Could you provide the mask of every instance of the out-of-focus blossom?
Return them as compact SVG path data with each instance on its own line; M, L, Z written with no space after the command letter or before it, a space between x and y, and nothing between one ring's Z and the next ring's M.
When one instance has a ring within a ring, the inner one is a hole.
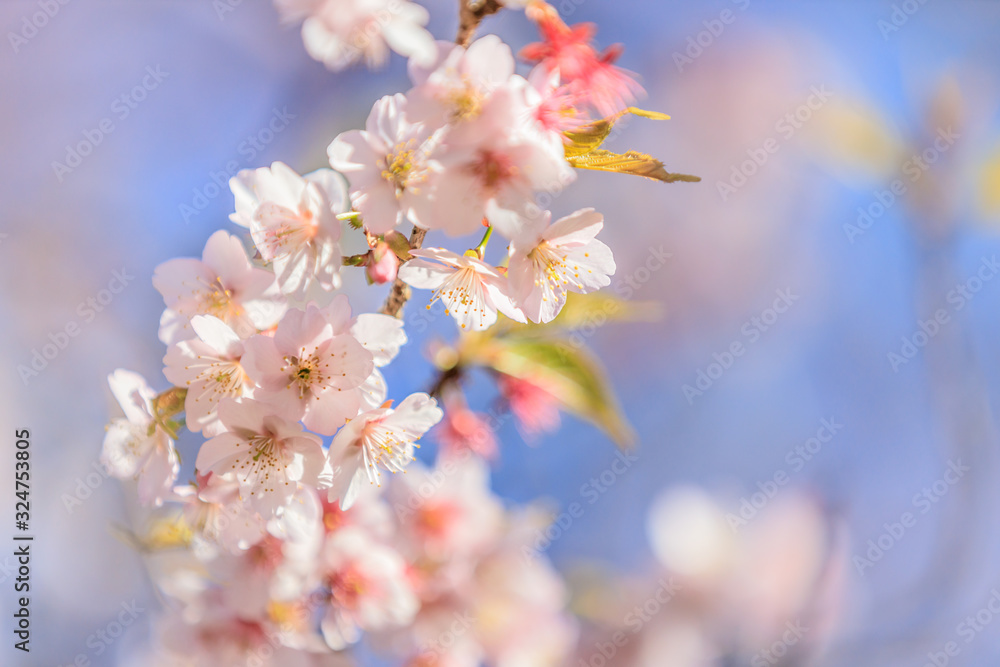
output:
M154 417L153 399L157 396L138 373L120 369L109 375L108 381L113 394L125 413L125 417L112 420L107 429L101 456L101 463L111 476L122 479L137 479L139 501L147 505L159 505L170 493L179 471L179 459L171 439Z
M399 279L417 289L429 289L434 291L431 302L441 299L447 308L446 312L456 320L462 329L474 330L484 330L496 323L498 310L510 318L520 322L525 322L524 314L513 304L508 293L509 288L507 279L495 268L476 258L457 254L441 248L427 248L412 251L413 258L399 269Z
M332 435L346 420L355 416L361 405L361 398L356 389L373 373L373 356L350 334L334 334L333 327L315 305L309 305L306 310L291 310L281 321L273 337L257 336L247 341L244 366L259 388L254 394L260 400L280 406L302 420L307 428L324 435Z
M508 277L514 301L531 321L545 323L552 321L564 307L567 292L571 291L583 294L598 290L609 285L616 268L610 247L594 238L603 227L603 216L592 209L584 209L535 231L526 233L510 243L510 258ZM551 217L546 212L545 221Z
M407 0L274 0L284 22L292 23L303 21L302 34L305 47L310 56L337 72L362 60L371 68L382 67L388 59L390 50L417 61L428 61L434 57L435 48L433 38L424 27L429 17L425 8Z
M434 436L442 444L444 456L456 457L466 452L472 452L486 459L495 459L498 453L499 447L497 438L485 415L470 410L465 401L457 392L446 392L444 396L444 418L434 432Z
M405 398L396 409L386 406L360 414L343 426L330 445L329 460L332 477L330 499L338 499L342 508L347 509L354 503L364 477L372 484L380 484L381 468L394 473L404 471L413 459L414 443L442 418L442 412L435 399L418 392Z
M385 96L375 103L363 131L353 130L339 135L329 146L328 153L332 167L346 175L350 182L351 199L356 210L361 213L366 229L373 234L384 234L402 222L405 216L420 225L413 208L414 199L424 194L423 189L430 172L439 168L435 160L428 159L432 144L429 140L430 134L423 123L413 122L407 115L407 101L404 95Z
M324 578L330 593L330 604L322 622L323 635L330 647L336 650L342 649L358 640L362 628L372 631L401 626L410 622L420 606L407 579L405 563L397 552L370 539L364 531L352 528L346 528L331 535L326 544L323 555Z
M196 464L199 471L234 475L240 485L242 497L266 518L273 516L287 504L297 489L298 481L316 486L324 464L321 438L302 430L302 426L277 410L274 406L250 399L235 400L227 399L219 405L219 418L227 430L203 444L199 452Z
M464 459L442 461L432 470L415 463L389 490L388 500L392 503L399 526L397 537L405 554L420 563L427 560L446 565L451 560L463 565L487 552L500 538L503 525L503 506L489 490L489 470L483 460L467 455Z
M434 128L449 124L456 125L478 118L493 92L509 83L514 76L515 64L511 48L494 35L487 35L475 41L467 48L448 42L438 41L436 59L430 63L409 62L408 70L413 87L407 94L411 119L417 119Z
M284 299L276 287L274 273L253 267L248 258L242 244L238 238L221 230L214 233L206 243L201 260L190 258L176 258L160 264L154 272L153 285L163 296L167 309L161 318L159 337L167 345L196 336L190 326L190 319L198 314L215 316L227 324L243 339L263 330L272 327L286 311Z
M234 475L218 475L212 472L198 475L195 483L175 489L175 494L184 504L184 518L196 535L216 543L232 553L247 549L261 540L265 534L265 522L241 500L239 484Z
M543 388L539 382L507 375L500 375L498 381L500 391L525 435L529 437L542 433L556 430L560 423L558 404L554 396Z
M302 177L282 162L275 162L268 168L241 171L229 181L234 194L236 211L229 217L234 223L249 228L255 244L262 258L273 265L276 280L281 292L302 301L311 296L322 297L314 288L328 292L340 286L340 268L342 260L339 244L341 224L336 216L349 208L349 200L343 178L331 170L323 168Z
M526 46L520 53L521 57L529 62L539 63L548 69L559 73L561 80L605 117L621 111L643 91L632 74L615 66L614 62L619 58L624 49L619 45L609 47L602 53L598 52L593 45L593 37L597 28L592 24L580 24L570 27L565 24L554 7L544 2L531 2L527 10L527 16L538 24L543 41Z
M197 338L179 342L169 348L164 359L164 374L175 386L187 389L185 401L185 422L188 428L195 432L203 431L208 436L217 435L221 430L217 415L218 402L226 398L253 397L253 385L241 364L244 348L243 342L230 327L217 318L210 316L196 316L190 321Z

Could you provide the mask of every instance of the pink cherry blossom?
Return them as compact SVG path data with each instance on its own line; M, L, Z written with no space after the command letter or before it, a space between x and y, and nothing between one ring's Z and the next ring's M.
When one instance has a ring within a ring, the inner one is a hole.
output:
M348 333L335 334L332 326L314 304L303 310L292 310L282 319L273 337L257 336L247 341L244 367L259 388L255 393L255 397L278 406L301 419L307 428L323 435L332 435L346 420L355 417L361 406L361 396L357 389L371 376L374 369L373 355Z
M314 58L335 71L344 69L361 60L373 68L386 64L390 49L406 57L421 60L430 60L434 53L434 39L423 27L428 21L428 13L423 7L406 0L274 0L284 22L304 21L302 35L307 52Z
M540 380L531 380L500 374L498 381L498 386L512 413L515 417L525 436L531 437L540 433L554 431L559 427L560 419L557 401L552 394L545 390Z
M602 53L597 52L592 41L597 28L592 24L579 24L571 27L566 25L552 6L544 2L533 2L528 9L528 16L537 23L543 38L542 42L529 45L522 49L520 56L529 62L540 63L550 70L558 71L563 82L595 108L603 116L610 116L622 110L644 90L630 73L613 65L624 49L619 45L611 46Z
M459 392L445 392L443 399L444 407L444 419L434 431L434 437L441 443L443 456L454 458L472 452L486 459L494 459L498 456L499 445L496 435L486 416L469 409L464 399Z
M396 551L373 540L362 530L355 528L346 528L332 534L328 540L323 554L324 578L330 594L330 604L322 623L323 634L330 648L340 650L359 640L361 629L376 631L405 625L412 620L418 609L418 601L407 579L405 562Z
M185 417L188 428L195 432L204 431L207 436L217 435L222 430L217 418L217 407L220 400L230 398L253 397L253 385L241 363L245 344L231 328L217 318L210 316L196 316L190 321L197 338L176 343L169 348L164 360L164 375L176 386L188 389L185 400Z
M190 258L173 259L159 265L154 272L153 285L163 296L167 309L161 318L159 337L167 345L196 336L190 327L190 319L199 314L215 316L227 324L242 338L246 338L261 330L272 327L283 315L287 307L275 284L274 274L251 265L242 243L238 238L220 230L211 236L205 246L201 260Z
M528 97L528 84L523 78L513 77L511 82L501 86L491 93L476 117L450 128L433 154L441 169L430 174L422 196L413 200L414 217L426 229L440 229L452 237L475 233L484 217L499 233L513 239L539 214L533 195L540 190L560 190L575 179L576 175L565 159L562 135L547 130L534 120Z
M296 490L299 482L315 485L324 464L321 438L303 431L300 424L290 420L287 414L282 415L271 406L252 399L233 400L228 398L219 405L219 416L227 431L203 444L197 458L196 467L203 473L210 471L220 475L233 474L240 485L242 497L266 518L274 515L289 502Z
M356 499L364 477L372 484L380 484L382 469L395 473L404 471L412 460L416 441L442 418L442 412L435 400L426 394L416 393L403 400L396 409L386 406L365 412L348 422L337 434L331 443L328 456L331 475L330 500L339 499L341 509L349 509Z
M406 474L396 479L389 492L388 500L392 503L399 521L399 540L403 543L403 552L417 560L428 559L435 562L466 559L484 554L500 538L503 522L503 506L489 490L489 469L483 460L469 455L461 458L439 463L435 469L429 470L418 464L411 465Z
M108 474L119 479L137 479L139 501L147 505L160 505L165 497L171 496L171 489L179 471L179 460L171 438L155 420L152 401L157 395L139 374L120 369L109 375L108 381L113 394L125 413L125 417L112 420L107 429L102 449L101 462Z
M429 138L430 134L423 124L411 122L407 115L407 100L402 94L384 97L375 103L363 131L349 131L336 137L328 149L331 165L349 179L353 205L361 214L366 228L373 234L384 234L402 222L406 216L417 223L413 208L414 199L421 195L429 173L440 168L435 161L428 158L433 145Z
M371 352L374 368L369 376L357 389L361 410L377 408L385 402L387 395L385 379L379 369L385 366L398 354L399 350L407 341L402 321L390 316L372 313L362 313L353 317L348 298L341 294L335 296L331 303L319 311L331 326L334 335L350 335L357 339L365 349Z
M455 125L478 118L493 91L506 84L515 76L515 63L511 48L494 35L487 35L475 41L467 48L448 42L438 41L436 58L430 63L410 62L408 68L413 87L406 95L411 120L420 120L433 129L449 124Z
M340 269L342 258L339 245L342 225L336 216L349 208L347 192L342 177L326 168L301 176L282 162L274 162L271 167L241 171L229 181L235 197L236 211L229 216L233 222L250 229L253 240L263 260L272 263L278 285L282 293L303 301L311 296L319 296L340 286Z
M435 290L431 302L442 299L448 312L458 323L462 329L484 330L496 323L498 311L519 322L525 322L524 315L512 302L509 296L507 278L495 268L476 258L453 253L442 248L427 248L411 251L414 257L399 269L399 279L417 289Z
M265 524L262 518L242 501L239 491L240 487L234 475L218 475L212 472L197 475L196 483L175 489L175 494L184 504L185 521L197 535L218 544L230 552L237 553L247 549L260 541L265 536Z
M567 292L588 293L609 285L616 268L610 248L594 238L603 227L603 216L592 209L583 209L539 230L525 233L510 244L510 258L508 273L511 294L515 302L532 322L546 323L554 319L565 304Z

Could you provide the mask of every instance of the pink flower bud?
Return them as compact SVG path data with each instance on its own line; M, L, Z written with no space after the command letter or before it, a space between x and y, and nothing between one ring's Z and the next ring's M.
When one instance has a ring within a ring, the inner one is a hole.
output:
M369 279L374 283L379 284L383 284L395 281L400 263L398 258L394 251L384 241L379 241L375 248L370 252L368 262L366 269Z

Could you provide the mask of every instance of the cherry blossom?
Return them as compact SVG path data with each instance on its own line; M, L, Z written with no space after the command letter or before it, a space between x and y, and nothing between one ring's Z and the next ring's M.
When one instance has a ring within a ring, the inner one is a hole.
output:
M432 303L440 298L445 304L448 313L458 322L461 328L471 330L484 330L496 323L498 310L510 318L520 322L526 321L524 315L511 301L506 277L493 267L476 258L453 253L442 248L427 248L411 252L414 257L400 268L399 279L417 289L434 289Z
M254 395L262 401L273 404L301 419L307 428L323 435L331 435L360 409L362 397L357 389L371 376L374 369L373 355L349 333L335 334L332 326L314 304L305 310L291 309L279 324L273 337L257 336L247 341L244 367L259 388Z
M217 435L222 430L217 417L217 407L220 400L227 398L253 397L253 385L241 364L245 344L234 331L219 319L211 316L195 316L190 322L198 338L176 343L169 348L164 360L164 374L175 386L187 388L185 403L186 424L191 431L203 431L208 436Z
M387 62L389 49L407 57L418 60L429 60L434 54L434 39L423 27L428 21L428 13L424 8L407 0L274 0L284 22L303 21L302 36L307 52L314 58L335 71L344 69L363 59L368 67L381 67Z
M330 604L321 625L324 637L331 648L340 650L360 639L360 629L376 631L409 623L420 606L407 580L405 563L397 552L372 540L365 532L356 528L346 528L331 535L326 545L323 556L326 583L330 592Z
M179 460L171 438L154 417L153 399L157 396L138 373L120 369L109 375L108 381L112 392L125 414L125 418L114 419L108 426L102 449L101 462L108 474L121 479L137 479L139 501L146 505L160 505L171 493L171 489L179 471Z
M544 2L532 2L528 8L527 15L538 24L544 41L526 46L519 55L527 61L540 63L548 69L558 72L563 82L595 108L602 116L610 116L622 110L644 90L630 73L613 65L624 49L619 45L611 46L602 53L597 52L593 45L593 37L597 28L592 24L580 24L570 27L565 24L554 7Z
M394 506L399 524L399 537L405 552L416 560L427 559L437 562L470 558L485 553L500 537L503 520L503 506L489 490L489 469L481 458L467 456L461 459L442 462L433 471L415 463L393 485L389 492L389 499Z
M442 444L442 455L453 457L472 452L487 459L494 459L498 454L499 446L497 437L486 416L469 409L464 399L459 392L446 392L443 397L444 409L444 419L434 431L435 438Z
M240 486L233 475L218 475L212 472L197 475L195 483L174 489L175 494L184 505L184 518L198 537L214 542L231 552L243 551L259 542L265 536L265 522L243 502L240 496Z
M341 258L339 243L342 225L336 216L347 210L349 201L343 179L331 170L323 169L301 176L283 163L275 162L268 168L241 171L229 181L234 194L236 210L229 218L235 223L250 229L253 240L263 260L272 263L277 283L282 293L301 301L339 287Z
M206 243L201 260L190 258L173 259L159 265L154 272L153 285L163 296L167 309L161 318L159 337L167 345L196 336L190 326L190 319L199 314L216 316L244 338L275 325L287 309L286 302L278 291L273 273L253 266L250 262L240 239L221 230L214 233Z
M609 285L616 268L610 248L594 238L603 227L603 216L592 209L583 209L535 232L527 232L510 243L510 258L508 273L511 295L530 321L544 323L554 319L565 304L567 292L588 293ZM551 215L546 213L546 222Z
M509 407L524 435L529 438L543 432L551 432L557 429L560 423L558 404L552 394L545 390L540 380L517 378L509 375L501 374L498 379L498 386Z
M402 94L381 98L373 107L363 131L354 130L341 134L329 145L328 152L331 165L350 179L350 192L354 208L361 213L366 228L373 234L384 234L402 222L405 216L418 223L413 206L415 199L423 194L424 185L430 173L441 167L428 156L433 146L425 124L412 122L407 115L407 100Z
M413 87L406 95L412 118L423 121L433 129L449 124L454 125L478 118L493 91L508 83L514 77L515 63L511 48L494 35L487 35L475 41L467 48L443 41L438 41L436 58L428 64L410 60L408 68Z
M331 483L329 498L340 500L340 507L346 510L354 503L360 490L362 480L366 477L371 484L380 484L382 469L394 472L404 471L412 460L416 441L441 419L443 413L435 400L426 394L416 393L403 400L396 409L386 406L365 412L348 422L337 434L330 445L329 460Z
M507 238L515 238L538 213L534 198L535 191L561 189L575 179L575 172L565 160L562 135L546 131L533 120L527 97L527 82L519 78L519 83L500 87L492 93L476 119L452 128L433 155L442 167L429 175L424 195L413 201L414 215L424 228L442 230L450 236L460 236L475 232L484 218Z
M276 412L272 407L252 399L233 400L228 398L219 405L219 416L227 431L207 441L200 449L196 464L199 471L220 474L232 473L240 484L241 496L266 517L273 516L286 505L296 491L298 482L316 484L325 461L320 437L303 431L301 425Z

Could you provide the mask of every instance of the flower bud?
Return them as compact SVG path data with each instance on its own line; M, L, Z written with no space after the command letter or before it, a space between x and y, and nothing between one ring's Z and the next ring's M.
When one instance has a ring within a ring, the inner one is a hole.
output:
M400 262L395 252L383 241L379 241L369 254L368 262L366 268L367 276L372 283L383 284L394 281L396 277Z

